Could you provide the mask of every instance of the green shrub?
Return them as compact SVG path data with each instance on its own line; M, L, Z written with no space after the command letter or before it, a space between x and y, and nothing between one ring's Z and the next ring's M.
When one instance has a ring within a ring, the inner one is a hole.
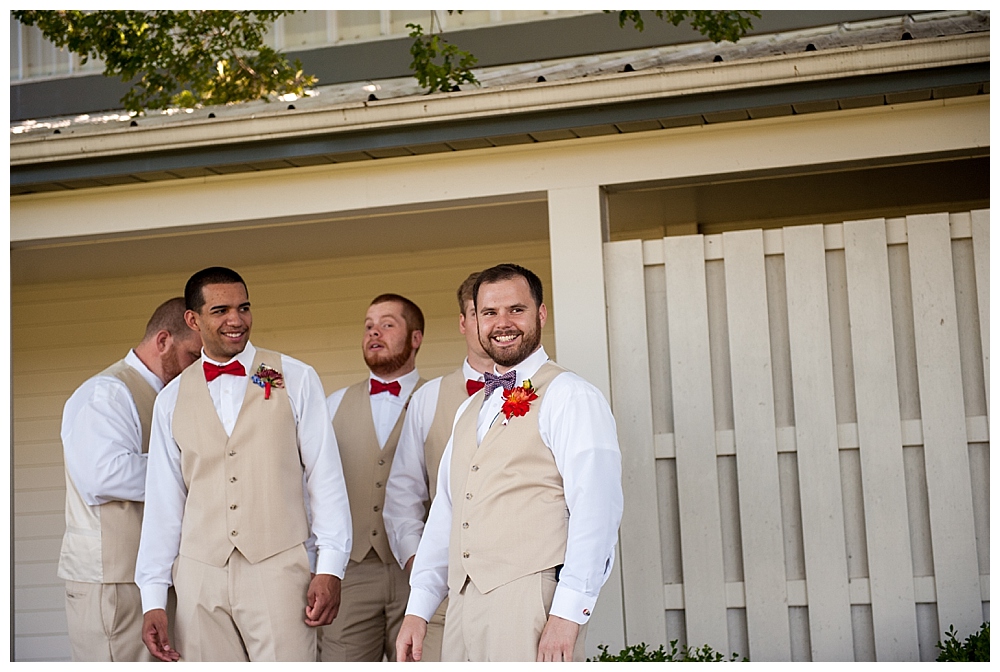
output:
M644 642L638 645L628 646L616 655L608 654L608 645L598 645L600 653L596 659L587 658L587 662L724 662L741 660L748 661L745 657L741 659L734 652L728 660L722 654L713 650L709 645L693 648L683 644L678 650L678 640L671 640L669 653L662 644L655 650L650 650Z
M963 642L959 641L953 625L946 631L947 638L944 643L939 642L935 645L942 651L937 658L937 662L988 662L990 658L989 623L985 621L978 632L971 635Z

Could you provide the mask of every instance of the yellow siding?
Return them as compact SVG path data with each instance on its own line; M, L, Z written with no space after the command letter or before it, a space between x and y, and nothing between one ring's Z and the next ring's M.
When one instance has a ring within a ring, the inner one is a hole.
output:
M163 300L181 293L191 268L173 274L11 287L13 385L14 555L15 660L65 660L69 658L62 584L55 574L63 529L64 475L59 431L62 406L78 384L122 356L140 339L149 314ZM470 272L501 262L517 262L537 272L548 291L551 281L548 242L540 242L244 267L236 267L248 283L254 315L253 343L281 351L315 366L328 394L367 375L360 350L363 317L370 299L383 292L401 293L420 305L426 316L425 340L417 361L424 378L442 375L458 365L464 355L464 340L457 330L456 288ZM543 344L554 358L553 319L543 333Z

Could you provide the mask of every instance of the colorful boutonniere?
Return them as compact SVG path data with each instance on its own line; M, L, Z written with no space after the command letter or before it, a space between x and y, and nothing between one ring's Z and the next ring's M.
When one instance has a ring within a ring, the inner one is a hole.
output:
M264 388L264 396L265 400L269 399L272 388L284 388L284 381L281 373L269 367L262 363L252 378L253 383Z
M524 381L523 387L514 387L509 390L503 390L503 396L505 401L502 407L502 411L505 415L505 419L502 424L506 425L511 417L517 416L518 417L523 416L530 410L530 403L538 398L534 388L532 386L530 379Z

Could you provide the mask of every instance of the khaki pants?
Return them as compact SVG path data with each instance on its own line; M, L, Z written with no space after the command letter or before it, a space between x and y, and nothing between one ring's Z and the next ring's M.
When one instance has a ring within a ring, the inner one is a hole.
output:
M536 661L539 641L548 616L557 583L554 568L509 582L485 594L479 592L474 583L468 579L458 595L451 595L445 623L442 660L449 662L532 662ZM573 662L584 661L586 629L585 625L580 628L573 654Z
M177 595L176 638L175 648L186 661L315 661L316 631L304 623L308 587L311 579L307 555L303 545L298 545L255 564L249 561L235 548L224 567L216 567L179 555L174 567L174 582Z
M373 549L361 562L350 561L343 578L340 611L333 623L321 629L319 636L319 660L326 662L379 662L385 659L395 661L395 645L409 595L408 574L393 560L385 565Z
M448 598L446 597L433 616L427 626L427 631L423 643L422 662L438 662L442 661L442 652L443 638L445 627L445 618L448 605Z
M142 641L141 634L143 619L139 589L134 583L109 583L103 584L66 581L66 611L72 659L79 662L150 662L152 658Z

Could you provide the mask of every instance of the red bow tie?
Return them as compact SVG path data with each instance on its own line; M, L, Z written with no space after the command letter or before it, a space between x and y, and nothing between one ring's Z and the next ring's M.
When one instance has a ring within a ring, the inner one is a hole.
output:
M370 395L374 395L383 392L388 392L394 396L400 396L401 387L398 381L394 381L389 383L384 383L373 378L370 381Z
M481 381L469 379L466 382L466 387L468 395L470 396L474 394L484 387L485 383Z
M203 369L207 383L211 381L223 374L228 374L236 376L247 376L243 365L237 360L235 360L223 366L216 365L206 361L203 362Z

